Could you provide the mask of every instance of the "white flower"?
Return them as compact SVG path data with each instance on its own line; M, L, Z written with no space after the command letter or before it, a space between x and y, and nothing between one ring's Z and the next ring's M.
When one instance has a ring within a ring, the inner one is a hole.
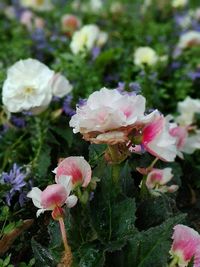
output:
M27 59L25 60L21 60L17 62L11 67L8 70L7 74L7 78L3 85L3 103L10 112L19 112L25 110L30 110L33 108L42 107L46 107L50 102L52 97L51 86L51 81L55 72L51 70L46 66L37 60L31 59Z
M194 120L194 117L195 113L200 113L200 100L198 99L192 99L192 98L188 96L184 101L178 103L178 112L181 114L177 117L176 118L176 122L183 126L188 126L192 124Z
M20 4L24 7L31 8L38 11L48 11L52 9L53 7L52 2L51 4L51 0L20 0Z
M177 8L181 8L187 5L188 4L188 0L172 0L172 7Z
M103 32L102 33L98 27L99 26L94 25L90 24L92 25L86 25L79 30L74 33L72 39L70 46L71 49L74 54L77 54L84 51L86 49L87 51L91 51L94 46L103 46L107 40L107 34Z
M187 138L183 148L182 147L182 152L186 153L187 154L193 154L195 150L200 149L200 130L196 130L194 134L189 135L188 138Z
M55 73L52 84L53 95L58 96L56 97L61 97L61 98L63 97L70 92L71 92L72 88L72 86L69 82L64 76L59 73L57 73L56 75Z
M79 132L84 133L95 132L103 133L107 131L117 129L121 127L125 127L134 124L138 120L143 118L145 109L145 98L140 95L135 96L123 95L115 89L114 90L110 90L106 88L103 88L99 91L94 92L90 95L86 104L76 110L76 114L71 118L70 122L70 126L74 128L74 134Z
M178 43L177 48L182 50L187 48L195 46L200 45L200 32L196 31L189 31L185 33L181 35L181 36Z
M45 65L39 61L34 59L29 59L17 61L12 67L8 68L7 77L3 85L2 97L3 95L3 103L6 108L9 112L31 111L35 113L39 113L45 109L49 104L53 96L53 95L61 97L70 92L72 88L68 81L60 74L56 74Z
M149 66L155 65L158 62L159 58L155 51L152 48L148 47L141 47L137 48L134 54L134 61L135 65L142 66L145 64Z
M90 4L90 9L94 12L98 12L102 9L103 5L102 0L90 0L89 6Z

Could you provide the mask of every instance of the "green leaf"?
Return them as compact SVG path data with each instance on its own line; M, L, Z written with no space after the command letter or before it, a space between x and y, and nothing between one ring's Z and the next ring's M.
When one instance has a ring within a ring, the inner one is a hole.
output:
M8 234L13 231L16 227L16 226L15 222L11 222L13 223L9 223L4 229L3 232L4 234Z
M183 214L169 219L161 225L139 233L135 235L132 239L129 240L127 247L127 253L125 257L126 261L126 266L129 267L137 266L138 267L147 267L151 266L156 267L166 266L172 241L171 239L172 233L172 228L177 224L183 222L185 215Z
M91 244L81 247L81 248L79 251L80 257L81 259L78 266L81 267L102 267L104 266L105 258L104 252L102 249L98 249L97 246L95 246Z
M137 215L137 219L136 226L141 230L145 230L151 227L157 226L166 220L170 217L173 216L173 204L175 203L171 203L171 199L167 197L167 196L163 194L162 196L158 197L153 197L146 199L143 201L139 203L136 215Z
M93 166L95 166L99 161L102 156L103 156L104 152L105 151L107 146L103 144L98 145L94 144L91 144L89 147L89 154L90 164Z
M33 239L32 238L31 243L32 247L36 262L36 266L38 266L42 265L44 267L52 267L56 266L56 263L54 259L48 249L45 248L38 243Z
M45 147L43 147L37 160L38 164L37 169L37 175L40 177L45 177L45 176L47 173L49 167L51 163L51 160L50 156L51 148L49 146L45 145L43 146Z

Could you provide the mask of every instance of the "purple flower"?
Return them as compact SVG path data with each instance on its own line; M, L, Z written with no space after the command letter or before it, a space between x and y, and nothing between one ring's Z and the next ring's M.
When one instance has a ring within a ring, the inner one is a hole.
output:
M99 56L101 49L98 47L94 47L92 50L92 59L94 60Z
M19 202L21 206L23 205L24 201L24 193L23 189L27 184L25 180L25 179L27 175L26 173L22 172L22 168L17 166L16 162L15 164L14 162L12 169L8 172L3 172L1 175L0 179L0 183L3 184L7 185L11 188L10 189L6 194L6 201L9 206L11 205L11 201L14 196L18 191L19 194Z
M77 107L81 107L85 105L87 101L87 99L79 98L77 105Z
M139 83L135 82L131 82L130 84L129 82L129 87L133 92L137 94L141 92L141 87Z
M190 72L188 73L188 77L192 79L190 80L194 80L193 81L197 79L200 79L200 69L195 70L197 71Z
M20 128L24 128L25 126L25 120L23 118L17 117L12 115L11 120L11 121L16 127Z
M177 61L175 61L171 63L171 66L170 66L172 70L175 70L180 68L181 67L181 63Z
M64 101L63 106L63 111L64 111L66 115L70 116L70 117L75 114L75 110L71 107L72 97L73 99L72 95L67 95L67 96Z

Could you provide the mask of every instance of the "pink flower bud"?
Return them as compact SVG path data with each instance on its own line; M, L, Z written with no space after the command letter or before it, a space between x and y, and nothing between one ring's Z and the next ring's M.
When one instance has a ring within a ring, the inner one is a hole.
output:
M83 187L87 187L91 180L91 177L92 173L91 168L87 161L82 157L69 157L67 158L66 158L58 164L58 166L54 171L56 174L56 180L58 183L60 178L62 175L66 176L71 177L73 185L78 183L82 184Z

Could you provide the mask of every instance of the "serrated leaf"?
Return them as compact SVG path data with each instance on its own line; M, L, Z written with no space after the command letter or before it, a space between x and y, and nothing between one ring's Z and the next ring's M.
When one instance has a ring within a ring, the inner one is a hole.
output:
M46 267L55 267L56 265L56 263L53 257L47 248L45 248L38 243L33 239L32 238L31 243L32 247L37 266L43 265L41 266Z
M106 145L102 144L101 145L91 144L89 147L89 154L90 164L93 166L97 164L99 160L103 155L105 150L106 150Z
M172 241L171 239L173 227L177 224L183 222L185 215L183 214L169 219L161 225L139 233L135 235L132 239L129 240L127 248L126 266L129 267L137 266L138 267L147 267L151 266L156 267L162 267L166 266L168 260L169 252Z
M166 195L163 195L159 197L154 197L146 199L143 201L139 203L136 215L137 215L137 217L136 226L141 230L145 230L151 227L157 226L166 220L170 217L173 216L173 209L172 204L170 200Z
M105 259L104 252L102 249L98 249L96 246L92 246L90 243L90 245L86 245L82 247L81 248L79 252L81 259L79 263L79 267L103 267L104 265Z

